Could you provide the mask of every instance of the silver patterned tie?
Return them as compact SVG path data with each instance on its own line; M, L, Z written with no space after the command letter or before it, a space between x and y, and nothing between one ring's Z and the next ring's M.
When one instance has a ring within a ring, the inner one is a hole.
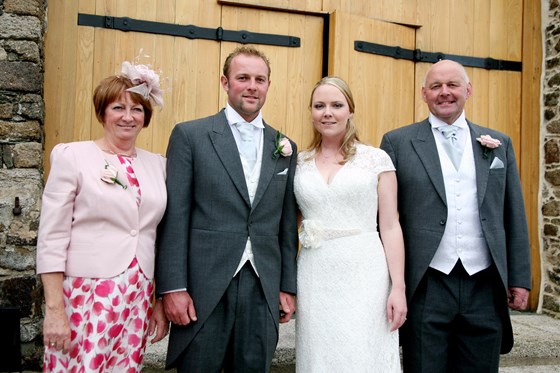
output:
M257 156L257 146L254 138L255 128L253 125L247 122L239 122L235 124L235 125L239 131L241 139L241 143L239 145L239 149L245 158L248 163L251 171L253 169L256 162Z
M454 125L445 125L437 128L444 136L447 141L443 141L443 145L446 151L456 170L458 170L460 166L461 159L463 154L463 149L460 145L458 140L456 136L458 127Z

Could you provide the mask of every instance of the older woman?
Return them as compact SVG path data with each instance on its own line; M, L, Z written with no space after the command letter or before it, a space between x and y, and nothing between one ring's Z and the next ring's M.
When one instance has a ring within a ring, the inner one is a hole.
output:
M165 158L135 147L136 139L141 130L149 125L152 114L152 102L162 105L159 77L146 66L124 62L121 76L111 76L102 81L94 92L93 101L97 118L103 124L104 134L98 140L58 144L51 153L51 171L43 194L37 253L37 273L41 275L45 297L45 315L43 333L45 347L44 372L105 371L140 372L148 334L156 333L152 342L160 340L167 332L167 323L159 311L160 303L156 303L156 312L152 313L154 288L153 279L156 229L166 207Z

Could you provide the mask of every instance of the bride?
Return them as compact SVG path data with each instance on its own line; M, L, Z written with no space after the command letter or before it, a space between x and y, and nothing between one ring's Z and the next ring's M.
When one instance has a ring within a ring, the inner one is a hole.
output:
M298 274L296 332L296 370L301 373L322 372L401 372L397 329L404 323L407 310L405 295L403 238L397 211L397 183L393 165L389 157L384 151L359 142L353 121L354 103L349 87L339 77L324 77L313 89L310 102L314 136L309 150L299 154L294 189L302 217L301 241L302 247L298 260Z

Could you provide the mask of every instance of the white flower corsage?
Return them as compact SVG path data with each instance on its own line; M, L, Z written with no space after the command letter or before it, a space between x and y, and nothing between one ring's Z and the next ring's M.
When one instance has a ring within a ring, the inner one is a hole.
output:
M120 186L124 189L127 189L127 185L125 185L117 178L118 174L118 171L116 167L110 164L106 161L105 160L106 163L101 173L101 180L109 184L116 184Z
M312 220L303 220L302 222L301 229L299 235L299 239L301 244L306 248L311 249L315 249L319 247L322 240L321 235L322 230L318 224Z

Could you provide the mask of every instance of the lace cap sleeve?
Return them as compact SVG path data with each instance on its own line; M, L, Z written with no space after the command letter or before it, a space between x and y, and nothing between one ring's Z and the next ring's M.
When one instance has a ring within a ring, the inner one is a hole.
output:
M311 152L309 151L302 151L298 153L297 158L297 164L301 166L302 165L307 162L311 159L307 159L311 156Z
M378 154L376 158L377 162L376 163L376 168L379 173L389 171L395 171L395 168L390 157L389 156L384 150L376 148L377 149L375 149Z
M363 144L359 144L357 147L358 154L357 161L360 165L362 167L369 169L373 169L377 173L389 171L394 171L395 169L391 160L389 156L386 152L381 149L371 146Z

